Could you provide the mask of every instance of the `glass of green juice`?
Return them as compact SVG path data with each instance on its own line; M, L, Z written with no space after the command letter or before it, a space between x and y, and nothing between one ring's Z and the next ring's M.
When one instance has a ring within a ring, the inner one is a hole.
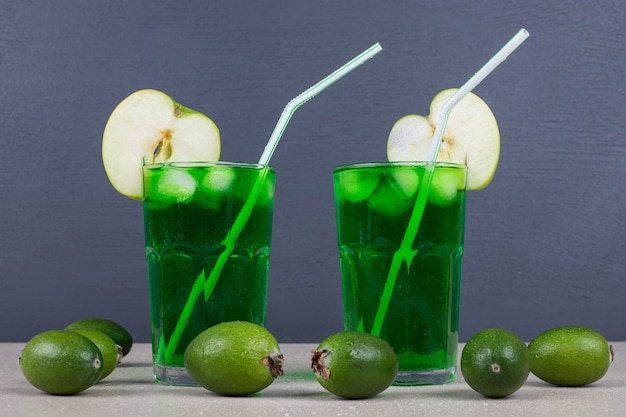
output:
M144 165L143 170L145 199L143 203L146 253L148 266L153 363L156 382L171 385L197 385L185 372L183 358L186 347L200 332L221 322L239 320L265 325L274 195L275 171L268 166L250 163L206 162L173 162Z
M374 162L339 166L334 171L337 229L342 281L345 330L372 332L390 343L398 356L399 370L394 385L418 385L443 384L454 380L456 372L460 291L466 197L466 166L447 163L435 163L429 187L422 187L429 166L428 162ZM428 192L417 235L408 251L401 253L402 263L395 277L388 304L381 309L381 297L388 281L392 260L400 248L419 193ZM382 324L374 332L377 315Z

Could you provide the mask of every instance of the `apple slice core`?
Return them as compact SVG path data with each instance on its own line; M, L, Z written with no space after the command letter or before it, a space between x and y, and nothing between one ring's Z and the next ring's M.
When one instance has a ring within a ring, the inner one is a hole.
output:
M213 121L205 115L185 107L177 103L167 95L157 90L145 89L133 93L117 105L108 120L104 130L102 142L102 155L105 171L111 183L119 193L136 200L143 200L144 196L142 168L144 164L164 162L217 161L219 157L221 148L219 130Z

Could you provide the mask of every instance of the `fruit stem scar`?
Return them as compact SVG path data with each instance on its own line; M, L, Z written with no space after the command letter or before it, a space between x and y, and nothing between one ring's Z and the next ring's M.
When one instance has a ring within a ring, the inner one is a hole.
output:
M282 364L284 358L282 354L273 354L263 358L263 364L268 367L271 374L274 379L280 376L284 375L284 371L282 369Z
M609 348L611 358L611 362L615 361L614 360L615 354L614 355L613 345L611 344L610 343Z
M499 364L494 363L494 364L491 365L492 371L496 373L499 373L501 368L500 368Z
M326 349L316 350L312 351L311 363L311 367L315 374L319 375L323 379L330 379L330 369L323 363L324 359L328 356L330 352Z

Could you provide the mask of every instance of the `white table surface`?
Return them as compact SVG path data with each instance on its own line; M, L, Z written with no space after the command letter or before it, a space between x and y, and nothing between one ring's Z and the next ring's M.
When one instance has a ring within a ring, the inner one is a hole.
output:
M313 344L280 344L286 361L284 365L285 374L262 392L249 397L234 398L218 396L202 388L164 386L155 383L152 374L150 347L146 344L136 344L124 361L109 377L85 391L73 396L56 396L43 393L30 385L19 370L18 359L25 343L0 343L0 417L74 416L87 417L124 416L141 417L226 416L275 416L284 417L307 416L377 416L461 416L465 417L566 416L609 416L626 417L626 342L612 343L616 356L606 376L596 383L581 388L564 388L554 387L539 380L531 374L527 382L519 391L504 399L488 399L471 390L459 374L455 382L447 385L422 387L391 387L377 396L366 400L343 400L326 392L316 381L310 369L310 352L317 346Z

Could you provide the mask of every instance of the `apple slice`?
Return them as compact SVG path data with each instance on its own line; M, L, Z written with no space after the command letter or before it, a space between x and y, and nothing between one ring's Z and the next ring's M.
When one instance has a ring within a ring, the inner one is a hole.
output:
M496 120L488 105L475 94L469 93L452 109L447 122L437 161L458 163L467 165L467 190L479 190L490 184L497 167L500 150L500 135ZM426 117L413 114L402 117L394 124L389 135L387 147L387 153L389 161L425 161L428 157L434 132L442 107L457 89L447 89L437 94L433 99L430 106L430 115Z
M180 105L167 95L157 90L146 89L132 93L115 108L109 118L104 130L102 142L102 155L105 171L113 187L123 195L136 200L143 200L144 196L142 168L144 164L163 162L218 161L221 148L219 130L213 121L205 115Z

